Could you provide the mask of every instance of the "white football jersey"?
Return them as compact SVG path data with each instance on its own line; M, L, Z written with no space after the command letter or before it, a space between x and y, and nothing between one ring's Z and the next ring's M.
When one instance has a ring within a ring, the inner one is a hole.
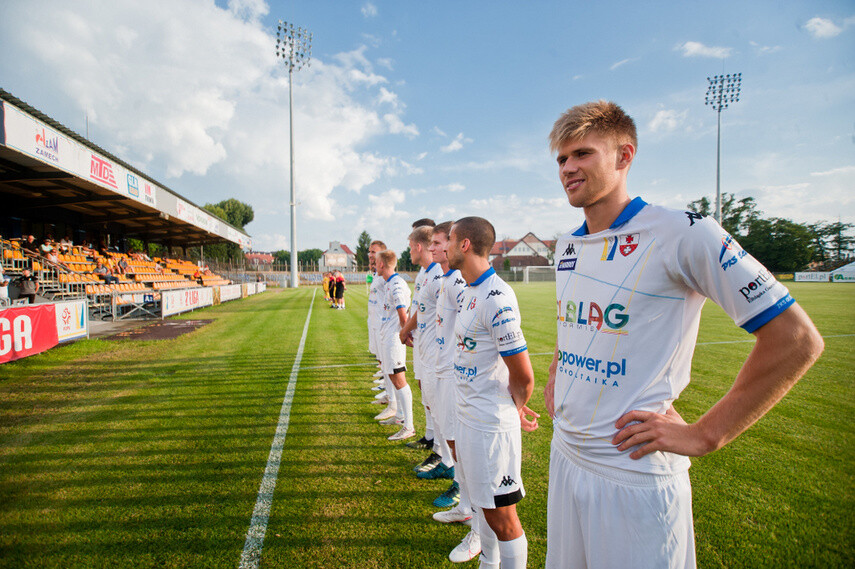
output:
M456 319L461 306L463 291L466 284L459 270L452 269L443 276L436 308L436 336L437 349L436 370L437 376L447 377L453 373L453 365L455 340L454 331Z
M374 272L372 281L369 289L368 304L368 326L374 329L378 329L380 325L383 302L385 291L385 279Z
M525 339L520 328L521 318L516 298L512 289L490 268L464 290L461 300L461 308L455 323L455 335L456 345L454 361L454 372L457 385L458 401L457 414L459 422L477 430L497 432L521 427L518 411L509 390L509 372L502 358L527 350Z
M423 363L432 366L436 356L436 321L437 301L441 285L442 275L441 266L437 263L432 263L425 270L417 301L417 327L418 333L415 337Z
M688 383L704 299L711 298L739 325L751 333L794 303L788 292L759 262L749 255L713 219L694 213L650 205L636 197L607 230L591 235L585 225L560 237L556 243L557 343L559 354L555 386L555 440L565 451L581 455L584 459L626 470L666 475L688 469L689 458L670 453L654 452L638 460L629 459L630 450L620 452L610 441L616 433L615 423L626 411L639 410L664 413Z
M386 342L395 340L399 342L400 323L397 311L400 308L407 308L410 304L411 299L409 286L398 273L394 273L384 282L384 289L383 302L381 316L381 336Z

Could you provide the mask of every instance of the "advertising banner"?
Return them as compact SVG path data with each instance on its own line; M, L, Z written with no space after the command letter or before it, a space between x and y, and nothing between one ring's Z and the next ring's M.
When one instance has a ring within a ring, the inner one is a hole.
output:
M213 289L209 287L204 287L200 288L184 289L173 291L162 291L161 295L162 303L162 317L180 313L207 306L213 306Z
M55 303L55 312L58 341L63 342L88 336L88 301L84 300L67 301Z
M799 282L828 282L830 279L830 272L795 272L794 275L794 281Z
M841 282L855 282L855 274L851 273L846 273L840 272L838 273L834 273L831 280L836 283Z
M241 298L241 284L235 284L233 285L228 285L219 287L220 297L220 302L224 302Z
M0 310L0 364L36 354L55 346L59 343L57 332L55 309L53 304L37 305L11 308L4 310Z

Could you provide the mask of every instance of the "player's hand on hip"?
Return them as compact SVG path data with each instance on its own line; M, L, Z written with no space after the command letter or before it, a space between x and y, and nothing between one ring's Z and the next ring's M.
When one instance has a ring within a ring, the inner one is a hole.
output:
M701 456L709 452L707 444L694 425L687 424L672 406L664 414L652 412L635 410L624 414L614 425L619 431L613 438L612 442L621 452L637 446L639 447L630 454L631 459L639 459L646 455L656 451L669 452L687 456Z
M537 429L539 427L537 420L540 416L539 414L529 408L524 404L519 411L522 431L531 432ZM532 417L532 419L528 419L528 415Z

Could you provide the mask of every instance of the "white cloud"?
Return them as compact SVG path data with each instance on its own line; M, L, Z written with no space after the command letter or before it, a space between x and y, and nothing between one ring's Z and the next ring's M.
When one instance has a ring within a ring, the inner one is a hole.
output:
M361 11L362 15L366 18L376 17L378 14L378 9L372 2L367 2L362 6Z
M733 48L723 47L707 46L699 42L689 41L675 47L675 50L682 51L684 57L704 57L722 59L728 58L733 52Z
M638 60L638 58L628 58L617 62L613 64L609 69L613 71L624 65Z
M820 39L824 39L834 37L842 33L843 29L830 20L819 17L813 17L804 24L804 28L815 38Z
M413 138L419 135L418 128L413 124L406 125L397 114L388 113L383 116L384 121L388 124L390 133L395 134L404 134L411 138Z
M664 109L658 111L648 125L648 129L654 133L667 133L676 131L682 128L686 121L688 114L688 110L679 111L671 109Z
M752 47L756 48L759 53L764 55L778 52L782 50L782 46L778 45L774 46L764 46L756 42L753 41L749 42Z
M436 126L434 126L431 130L431 132L441 137L447 137L447 134Z
M461 150L463 147L464 143L470 143L474 141L465 137L463 133L459 133L449 144L440 148L440 152L446 153L455 152Z
M229 0L228 5L229 11L239 18L248 21L256 21L269 13L269 7L264 0Z
M461 192L466 190L466 188L463 184L457 183L456 182L447 185L443 188L449 192Z

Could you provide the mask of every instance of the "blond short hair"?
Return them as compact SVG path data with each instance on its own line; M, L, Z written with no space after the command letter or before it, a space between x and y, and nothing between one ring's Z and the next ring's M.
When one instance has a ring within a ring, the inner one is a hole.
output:
M431 226L419 226L412 231L408 238L412 242L421 244L425 246L429 245L430 243L434 228Z
M638 147L636 126L632 118L618 105L609 101L602 100L594 102L590 102L575 106L563 113L555 123L549 137L551 151L557 152L562 145L569 141L579 140L592 133L596 133L612 138L616 145L631 144L634 148Z
M376 253L375 258L379 258L385 266L389 267L396 268L397 259L397 255L394 251L389 249L384 250Z

